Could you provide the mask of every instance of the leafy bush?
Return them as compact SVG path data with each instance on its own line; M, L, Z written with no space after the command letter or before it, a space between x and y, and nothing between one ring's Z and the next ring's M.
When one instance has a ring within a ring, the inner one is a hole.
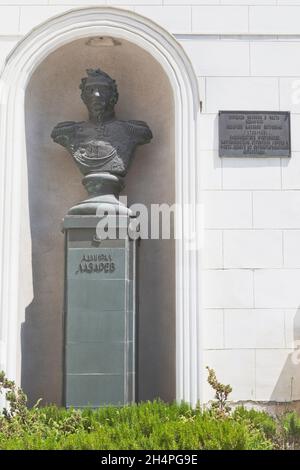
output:
M265 413L239 408L229 414L225 397L221 395L222 407L214 406L210 409L192 408L186 403L178 404L174 403L168 404L158 400L118 408L110 406L94 410L90 409L79 410L60 408L53 406L28 408L26 394L5 378L4 374L0 374L0 393L5 392L9 407L0 414L0 449L92 449L115 450L145 449L149 450L224 449L242 450L247 449L272 449L281 446L285 448L294 446L300 432L300 418L296 415L287 415L282 419L283 427L280 427L279 422ZM222 385L216 380L215 384L218 388Z
M193 410L188 404L166 404L161 401L147 402L120 408L116 407L106 407L96 410L89 409L79 410L59 408L54 406L40 408L36 405L31 409L27 409L27 398L23 391L16 387L14 383L9 381L1 373L0 378L0 392L4 391L10 407L4 410L0 418L0 449L123 449L172 449L269 449L273 447L272 443L265 435L263 429L249 425L249 421L246 417L237 419L225 414L221 417L218 410L203 411L198 408Z
M282 415L279 419L279 427L278 446L285 449L300 449L300 418L294 410L293 412L288 412Z
M39 408L36 415L40 416L39 425L31 429L19 427L10 432L2 428L0 432L0 449L105 449L110 450L119 449L123 450L130 449L174 449L271 449L273 445L260 429L249 426L247 421L237 421L230 417L222 419L215 416L210 411L202 412L193 410L187 405L167 404L160 401L155 401L120 408L108 407L97 410L86 410L82 411L66 410L53 407Z
M232 414L232 418L237 421L241 422L248 423L249 427L253 427L260 430L268 439L273 439L276 434L278 429L278 425L275 419L266 412L259 412L253 409L248 410L243 407L237 407Z

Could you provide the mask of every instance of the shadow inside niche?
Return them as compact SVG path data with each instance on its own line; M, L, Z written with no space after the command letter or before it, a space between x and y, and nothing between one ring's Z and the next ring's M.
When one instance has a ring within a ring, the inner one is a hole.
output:
M31 243L31 264L33 288L33 299L26 309L24 322L21 326L21 384L28 397L30 406L40 398L44 399L42 403L55 403L60 405L62 401L63 327L64 266L64 236L61 230L61 222L70 207L86 195L81 183L80 174L70 157L64 149L52 142L50 135L55 123L63 120L62 97L60 93L52 94L56 79L51 80L51 73L55 73L55 68L43 71L43 67L35 72L27 87L25 101L25 111L28 187L28 202ZM44 79L44 72L50 77L47 83Z
M29 215L32 249L31 263L33 286L33 300L27 307L25 313L25 320L21 327L21 352L22 356L21 369L21 385L28 396L29 404L33 405L39 398L43 399L43 404L50 403L61 404L62 382L63 313L64 257L64 236L61 230L61 221L67 210L67 202L64 194L65 180L66 176L58 171L61 167L56 158L48 158L45 164L45 155L38 159L35 151L28 145L28 183ZM50 125L47 130L51 132ZM70 166L69 171L74 171ZM49 179L49 174L54 176ZM67 154L65 158L67 162Z

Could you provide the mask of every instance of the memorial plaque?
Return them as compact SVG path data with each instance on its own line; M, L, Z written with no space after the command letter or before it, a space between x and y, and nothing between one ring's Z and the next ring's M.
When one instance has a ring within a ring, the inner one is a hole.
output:
M290 113L278 111L274 112L254 111L219 111L219 157L290 157L291 153L290 136Z

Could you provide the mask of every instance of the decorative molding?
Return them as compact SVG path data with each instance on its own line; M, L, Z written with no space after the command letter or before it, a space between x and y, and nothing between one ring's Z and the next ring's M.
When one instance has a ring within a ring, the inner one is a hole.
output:
M20 275L20 220L22 203L22 180L26 160L24 99L26 87L35 69L50 53L67 43L85 37L104 35L130 41L149 52L162 66L169 79L173 91L175 111L175 180L176 202L179 206L175 219L177 233L185 232L186 238L176 240L176 398L194 404L201 399L201 365L200 262L199 258L200 218L197 207L199 200L199 165L197 157L197 146L199 101L197 80L191 64L184 50L171 34L147 18L126 10L108 7L92 7L73 10L52 18L34 29L19 42L8 57L0 78L0 234L0 316L1 352L0 363L10 379L20 382L20 319L25 313L19 293L21 284ZM189 236L195 237L192 249ZM191 210L186 210L185 204L190 204Z

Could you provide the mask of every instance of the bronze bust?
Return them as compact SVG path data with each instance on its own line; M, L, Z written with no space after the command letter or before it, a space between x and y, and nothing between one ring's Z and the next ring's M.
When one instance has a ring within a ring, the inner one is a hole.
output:
M95 214L99 205L109 213L113 209L114 213L128 215L128 209L118 201L119 192L124 188L124 179L133 157L135 149L138 145L149 143L152 138L152 133L146 122L133 120L125 121L116 119L114 108L118 98L117 83L107 74L99 69L87 69L87 77L82 78L80 87L81 91L81 97L88 110L90 120L81 122L69 121L58 123L50 135L55 142L65 147L72 156L84 177L82 181L90 196L87 200L81 202L69 210L69 214Z

